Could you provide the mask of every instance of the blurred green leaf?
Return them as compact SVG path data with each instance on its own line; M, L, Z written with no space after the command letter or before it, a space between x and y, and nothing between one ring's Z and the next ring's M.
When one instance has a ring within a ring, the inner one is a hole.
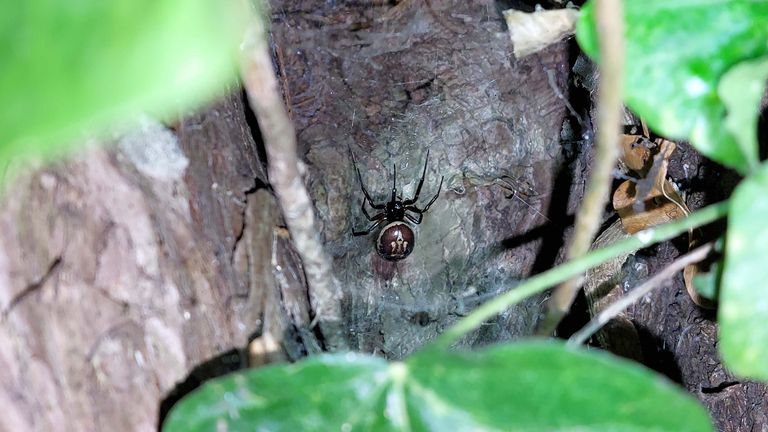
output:
M655 131L670 138L689 139L696 148L708 157L745 173L757 164L757 156L753 148L742 148L737 143L737 139L724 121L726 108L718 92L718 83L725 73L738 63L768 55L768 1L739 0L623 1L626 33L625 78L623 92L627 105L646 120ZM589 1L582 9L576 32L578 43L589 56L600 61L594 17L594 1ZM726 90L737 99L749 92L750 82L732 81ZM743 133L755 133L753 129Z
M238 1L198 0L24 0L5 8L0 16L0 52L3 60L0 72L0 167L5 166L11 157L24 154L46 156L59 153L72 144L73 138L86 131L91 133L119 121L124 122L141 112L160 115L187 108L208 98L234 77L238 41L243 27L237 12Z
M725 120L725 126L730 134L734 137L742 152L747 157L752 169L756 169L758 165L758 159L757 124L761 100L764 94L766 78L768 80L768 57L764 57L756 61L747 61L738 64L724 74L719 84L718 93L727 109L727 114Z
M709 271L695 275L692 280L694 288L699 295L715 304L718 300L718 295L719 291L722 265L718 262L714 262Z
M758 172L747 178L736 188L731 199L726 244L726 253L723 272L718 317L720 328L720 351L727 366L738 375L768 380L768 328L765 324L765 320L768 315L768 291L765 284L768 279L768 266L765 261L768 256L768 226L765 222L768 211L768 165L763 165Z
M699 404L666 380L639 366L596 351L570 350L555 342L529 342L491 348L478 352L462 353L435 351L422 352L401 363L388 363L379 359L351 354L316 357L293 365L277 366L240 373L210 382L178 403L171 412L164 427L164 432L225 430L318 431L340 430L417 431L476 430L536 431L551 430L607 431L712 431L707 414Z
M723 268L723 257L725 249L725 235L721 235L714 243L713 252L706 260L697 264L697 270L702 271L695 275L692 280L693 286L697 293L702 297L710 301L712 305L717 305L722 278Z

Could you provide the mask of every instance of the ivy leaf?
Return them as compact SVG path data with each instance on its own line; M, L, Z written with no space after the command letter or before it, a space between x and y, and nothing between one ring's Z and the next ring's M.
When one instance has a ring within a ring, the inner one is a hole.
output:
M332 355L316 357L293 365L271 367L244 372L213 381L189 395L173 408L163 428L165 432L223 430L321 431L330 430L433 431L456 430L497 431L579 430L584 431L712 431L707 414L700 405L666 380L639 366L603 353L566 349L562 344L551 342L526 342L467 353L428 351L417 354L403 362L390 363L371 357L355 355Z
M765 319L768 314L768 297L764 283L768 280L768 268L765 261L768 254L768 225L764 222L768 211L768 165L764 164L759 171L742 181L734 191L731 200L726 238L726 251L720 295L720 305L718 313L718 320L720 327L720 351L727 366L738 375L768 380L768 328L765 324Z
M687 139L706 156L745 173L757 166L757 152L748 144L738 145L739 139L724 121L726 110L722 97L718 92L719 83L724 74L738 63L768 55L768 2L748 0L649 0L623 2L625 21L625 69L623 95L628 106L645 119L654 130L672 139ZM589 1L584 7L577 25L576 35L580 46L591 57L599 61L594 1ZM747 92L751 82L733 81L726 90L737 98ZM742 116L740 127L748 126ZM749 115L757 116L756 110Z
M143 112L160 115L187 108L212 96L228 80L235 79L237 45L243 26L237 15L237 2L221 2L217 0L87 0L70 1L50 0L24 0L4 9L0 17L0 52L4 53L0 73L0 167L4 167L13 156L28 154L50 157L73 145L74 138L86 131L90 133Z
M752 163L756 163L758 159L757 124L760 105L764 92L766 79L768 79L768 57L764 57L756 61L749 61L738 64L724 74L719 84L718 92L728 111L725 120L725 126L729 133L734 136L743 154L748 156L748 160Z

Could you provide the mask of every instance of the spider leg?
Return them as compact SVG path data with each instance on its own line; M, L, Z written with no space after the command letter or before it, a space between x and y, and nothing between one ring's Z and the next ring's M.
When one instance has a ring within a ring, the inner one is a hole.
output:
M441 177L441 181L439 185L438 191L436 193L423 209L421 211L422 213L427 211L436 200L440 194L444 178L445 177Z
M393 187L392 191L391 202L394 202L396 199L397 188L396 187L396 164L393 164Z
M425 159L425 163L423 171L422 176L418 184L413 198L403 202L404 205L408 205L415 204L418 199L420 193L425 179L426 172L429 156L429 148Z
M365 207L366 200L362 201L361 209L366 218L370 221L375 221L385 217L386 214L383 212L377 214L371 217Z
M362 177L361 172L356 164L355 158L350 149L350 154L352 159L353 165L357 173L358 178L360 186L364 194L365 198L368 202L371 207L378 210L384 209L387 206L384 204L375 204L366 188L365 188Z
M372 231L377 228L380 224L386 220L387 219L381 218L372 223L368 228L362 231L354 231L354 228L353 231L353 236L360 236L367 235Z
M420 224L423 218L423 212L419 211L415 211L419 209L412 210L410 207L405 209L408 210L412 211L418 215L418 219L412 215L408 213L405 213L404 217L410 221L411 222L417 225Z
M409 205L405 206L405 210L418 214L419 216L418 220L416 220L411 218L408 219L418 225L422 221L423 213L427 212L431 206L437 199L441 190L442 184L445 177L441 177L441 181L437 192L427 204L423 209L419 209L416 205ZM406 218L411 215L406 214Z

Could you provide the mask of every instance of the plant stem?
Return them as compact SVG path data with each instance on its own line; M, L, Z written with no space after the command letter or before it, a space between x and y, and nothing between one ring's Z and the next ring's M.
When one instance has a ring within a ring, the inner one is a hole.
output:
M693 213L686 218L663 225L644 230L629 238L622 240L600 249L591 252L577 259L570 261L531 278L509 291L483 304L451 327L427 347L434 349L445 349L462 336L479 327L482 323L508 308L535 294L539 293L558 283L581 274L587 270L615 257L621 254L628 253L674 237L689 230L712 222L726 215L729 205L728 200L709 206Z
M249 102L257 118L268 159L268 170L269 180L275 192L293 243L301 258L307 281L310 303L315 312L314 322L318 322L328 349L334 351L348 348L342 329L340 300L342 295L340 284L332 272L330 257L324 251L315 219L313 204L300 174L295 131L287 112L280 92L267 42L267 19L257 13L268 9L259 1L254 4L260 8L253 15L242 49L241 74Z
M613 303L587 323L583 328L576 333L568 340L567 345L572 346L577 346L585 342L594 334L607 323L631 305L672 277L678 272L682 270L688 265L701 261L709 254L713 247L713 243L708 243L691 251L677 259L658 273L643 283L632 290L625 296Z
M623 77L624 55L624 21L621 0L596 0L596 17L601 57L600 68L600 80L597 104L596 147L595 161L583 201L576 218L574 232L567 254L568 259L576 259L586 254L598 230L604 206L609 197L613 171L619 154L619 139L623 109L621 93ZM581 287L581 279L569 279L555 289L547 305L547 314L539 324L537 334L548 335L552 333L563 316L569 311L578 291Z

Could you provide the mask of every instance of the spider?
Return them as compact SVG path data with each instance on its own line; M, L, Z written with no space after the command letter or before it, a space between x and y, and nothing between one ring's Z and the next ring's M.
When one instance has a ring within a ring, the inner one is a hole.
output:
M389 261L398 261L404 259L412 252L415 241L415 234L408 222L417 225L421 223L424 214L436 200L440 193L444 177L441 177L441 181L437 192L422 210L416 206L425 178L429 156L428 149L422 175L412 199L403 199L397 195L396 176L396 166L393 166L393 186L390 201L376 205L372 199L363 182L361 173L352 154L352 160L364 197L361 208L363 213L369 221L373 222L367 229L360 231L353 231L353 236L361 236L369 234L381 225L386 224L379 232L376 241L376 250L381 257ZM366 201L372 209L384 211L371 216L366 209Z

